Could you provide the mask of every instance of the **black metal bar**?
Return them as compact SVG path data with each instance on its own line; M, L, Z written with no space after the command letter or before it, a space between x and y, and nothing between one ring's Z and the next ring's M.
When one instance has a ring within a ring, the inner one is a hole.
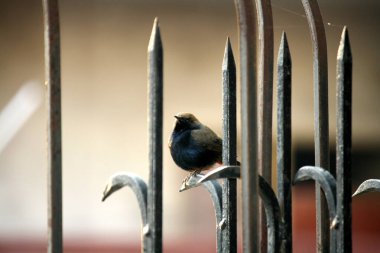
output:
M277 165L278 187L278 198L282 213L284 223L284 227L282 233L283 243L281 252L288 253L292 253L292 202L291 179L291 150L292 146L291 139L291 76L292 68L291 57L285 32L283 32L278 55L278 79L277 104L278 102L277 111Z
M267 232L267 251L265 252L272 253L280 253L281 238L280 234L281 218L281 212L279 204L275 194L271 186L263 177L259 175L259 186L260 190L259 191L263 204L265 211L266 216Z
M328 109L328 85L327 52L326 37L322 18L318 4L316 0L302 0L309 26L312 40L313 50L314 80L314 124L315 146L315 162L316 166L329 170L329 132ZM318 252L329 252L329 227L326 204L320 191L320 187L316 184L316 198L317 220L317 246Z
M148 205L147 213L149 229L148 252L154 252L158 253L162 252L162 177L162 144L163 122L162 118L163 110L163 50L158 22L156 17L153 27L148 48L148 92L149 100L148 113L149 135L149 176L148 197L147 201Z
M235 0L235 5L237 12L239 28L239 39L241 87L241 124L242 156L241 161L242 167L241 171L242 179L242 197L243 229L243 252L249 253L258 251L257 234L258 229L257 225L258 203L257 161L257 116L256 79L255 75L256 71L256 13L252 0Z
M304 166L298 170L294 178L294 183L307 180L313 180L318 183L320 187L324 194L327 204L327 213L329 229L328 228L329 234L329 246L328 250L331 252L336 252L336 248L337 240L336 241L337 233L337 228L342 224L339 220L336 215L336 183L335 179L330 172L320 167L312 166Z
M236 165L237 161L236 140L237 133L236 122L236 69L235 62L229 38L228 38L226 43L222 67L223 93L223 165ZM225 179L223 186L223 214L226 224L223 230L222 241L224 253L233 253L237 251L237 189L237 182L235 178Z
M351 219L352 213L351 209L352 175L351 170L352 124L352 59L349 38L346 26L343 30L337 57L337 117L336 150L336 168L337 190L337 212L340 222L338 229L337 242L338 252L342 252L347 253L352 252L352 232Z
M60 47L60 36L59 21L58 0L43 0L44 26L45 50L45 82L47 86L48 130L47 129L48 147L47 153L48 159L48 235L48 253L59 253L63 252L62 227L62 152L61 113L61 90Z
M274 56L273 49L273 21L271 4L271 0L256 0L258 29L258 71L257 75L258 81L257 83L258 87L258 135L257 158L258 173L271 185L272 167L272 126L273 104L273 60ZM267 242L267 229L264 209L260 198L259 203L259 223L260 245L260 252L266 252Z

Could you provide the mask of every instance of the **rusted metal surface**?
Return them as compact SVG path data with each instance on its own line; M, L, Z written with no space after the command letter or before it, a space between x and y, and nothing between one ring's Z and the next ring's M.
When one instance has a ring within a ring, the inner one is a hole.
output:
M309 26L311 35L313 52L314 97L314 125L315 159L315 165L324 169L329 170L329 131L328 108L328 78L327 55L327 46L324 25L318 4L316 0L302 0ZM327 213L327 208L319 187L317 183L316 188L317 230L317 246L318 252L329 252L329 239L328 235L329 229Z
M229 38L228 38L226 43L222 67L223 97L223 165L236 165L237 149L236 144L237 146L236 107L236 71L235 62ZM237 252L237 183L235 178L231 178L229 179L225 179L223 185L223 219L225 219L225 227L223 230L222 239L223 248L222 252L227 253L232 253Z
M48 146L47 152L48 160L48 249L48 253L59 253L63 252L62 228L62 144L61 121L61 78L60 55L60 33L58 0L43 0L44 31L45 43L45 83L47 87L48 128L47 132Z
M284 225L282 232L282 239L281 252L288 253L292 253L292 213L291 168L292 149L291 118L291 78L292 68L291 57L285 32L283 32L278 55L277 66L278 79L277 92L277 172L277 176L278 180L277 184L278 192L278 199L282 214Z
M243 234L243 252L258 252L258 240L257 236L258 229L257 218L258 204L257 162L257 101L256 94L257 94L256 79L256 11L252 0L235 0L235 4L238 20L239 40L241 91L241 128L242 152L241 156L242 193Z
M347 28L345 27L342 34L337 56L337 112L336 155L336 169L337 191L337 213L340 223L338 228L337 243L337 248L338 252L343 252L348 253L352 251L352 221L351 197L352 187L351 158L352 136L352 60L351 51Z
M162 182L163 178L162 171L162 152L163 142L162 138L163 132L163 62L163 50L159 26L157 17L156 17L153 27L148 47L148 95L149 99L148 112L149 142L149 177L147 203L147 214L149 229L148 252L154 252L158 253L162 252Z

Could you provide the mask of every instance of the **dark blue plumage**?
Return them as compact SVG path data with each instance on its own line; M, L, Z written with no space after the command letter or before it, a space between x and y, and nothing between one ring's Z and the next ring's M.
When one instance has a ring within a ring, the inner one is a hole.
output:
M211 129L204 125L193 115L189 113L183 113L175 116L176 120L175 124L169 143L170 152L175 163L181 168L187 171L195 171L197 172L208 169L217 163L222 164L222 141Z

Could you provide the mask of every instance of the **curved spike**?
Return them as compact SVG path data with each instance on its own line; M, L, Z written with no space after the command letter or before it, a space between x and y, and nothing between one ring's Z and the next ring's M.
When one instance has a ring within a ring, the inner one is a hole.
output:
M217 252L222 252L222 230L225 229L226 223L225 219L223 219L222 195L222 188L220 184L216 181L208 181L203 184L203 185L207 190L209 193L212 200L215 213L215 215L217 226L216 239L217 237Z
M131 188L135 194L139 205L142 221L145 227L147 223L147 186L143 179L136 175L132 173L120 172L115 174L110 177L105 189L103 193L102 201L104 201L111 195L115 192L124 187L127 186Z
M234 165L229 165L227 166L222 166L212 170L200 178L197 182L197 184L200 184L205 182L211 180L226 178L240 178L240 166Z
M317 182L322 189L324 193L326 200L329 213L329 218L330 224L328 227L330 234L329 243L330 247L330 252L336 252L336 238L337 234L336 232L340 222L340 217L336 217L336 182L334 178L329 171L319 167L309 166L305 166L300 168L296 174L293 183L295 183L312 179ZM325 235L327 238L329 237Z
M198 186L203 185L209 192L211 196L214 206L217 218L217 222L221 222L222 212L222 189L220 185L217 181L214 181L200 182L201 180L204 176L203 174L191 174L189 177L184 180L181 186L179 191L181 192ZM221 166L224 167L237 167L235 166Z
M208 181L210 182L205 182L203 185L208 191L212 200L215 211L216 219L218 226L222 227L222 224L219 223L222 221L222 189L220 185L217 181Z
M280 232L281 219L280 208L277 198L271 187L262 176L259 175L259 181L258 179L259 187L259 193L262 199L265 210L267 227L267 239L268 237L267 246L267 252L272 253L280 252L281 239Z
M222 188L220 184L216 181L208 181L201 184L206 188L210 195L211 199L213 203L215 214L217 226L217 252L221 252L222 248L222 236L221 232L225 227L225 220L223 219L222 194ZM179 191L181 192L201 185L199 181L203 176L203 174L199 174L193 173L183 181Z
M300 168L296 174L293 182L294 184L303 181L309 180L313 180L317 182L322 188L326 198L329 209L329 213L331 221L335 217L336 213L336 183L335 179L330 172L322 168L313 166L305 166Z
M188 177L184 179L180 187L179 191L181 192L198 186L208 181L217 179L230 178L240 178L240 166L232 166L226 165L228 166L221 166L211 171L204 175L205 174L192 174Z
M378 179L369 179L360 184L360 185L352 196L353 197L354 197L361 194L368 192L380 192L380 180Z

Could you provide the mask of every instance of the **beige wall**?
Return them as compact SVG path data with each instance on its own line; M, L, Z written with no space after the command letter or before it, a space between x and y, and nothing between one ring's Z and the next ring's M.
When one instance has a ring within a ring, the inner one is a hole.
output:
M174 114L180 111L191 111L220 134L221 128L221 63L226 37L230 35L236 57L238 42L233 1L212 2L170 1L137 1L61 0L62 81L64 230L67 237L94 236L109 240L109 234L116 238L139 240L140 223L136 200L130 191L122 191L103 203L99 200L108 177L116 171L127 170L147 178L146 49L154 17L159 16L164 47L165 102L164 107L164 140L169 138ZM376 2L321 1L321 8L326 22L332 23L326 29L328 39L330 84L331 139L334 140L335 86L335 58L341 32L344 24L348 25L354 59L353 134L356 145L379 145L380 118L378 110L380 104L379 44L380 4ZM41 106L23 126L0 154L0 238L24 236L44 237L46 229L46 164L45 107ZM25 81L34 80L44 83L42 11L40 1L2 0L0 4L0 108L4 108ZM307 25L300 2L274 1L275 56L282 30L287 31L293 62L293 133L295 142L310 144L313 136L311 47ZM213 234L215 226L211 203L204 188L178 194L179 185L186 173L176 168L165 147L164 154L164 235L169 238L179 238L190 233L196 237Z

